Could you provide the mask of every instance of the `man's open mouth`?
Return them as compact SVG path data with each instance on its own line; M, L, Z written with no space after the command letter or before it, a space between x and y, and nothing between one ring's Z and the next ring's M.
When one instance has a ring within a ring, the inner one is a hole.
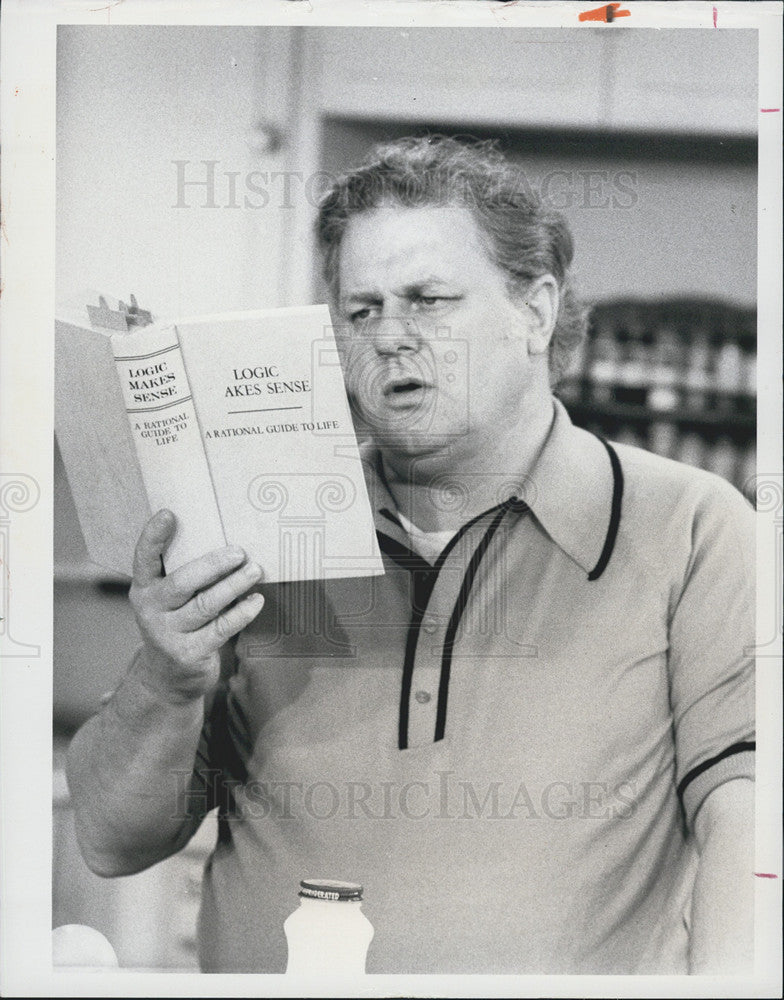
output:
M391 396L400 395L418 390L424 387L422 383L416 380L408 380L406 381L393 383L385 388L384 392L385 396Z
M419 394L424 390L432 387L429 384L418 378L406 377L402 377L389 381L383 389L383 396L388 400L402 400L415 394Z

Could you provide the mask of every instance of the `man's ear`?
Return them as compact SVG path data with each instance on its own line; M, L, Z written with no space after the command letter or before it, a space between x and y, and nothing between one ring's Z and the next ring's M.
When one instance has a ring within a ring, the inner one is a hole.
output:
M528 355L546 354L556 323L559 304L559 291L557 282L552 275L546 274L532 281L521 297L523 307L527 316L528 338Z

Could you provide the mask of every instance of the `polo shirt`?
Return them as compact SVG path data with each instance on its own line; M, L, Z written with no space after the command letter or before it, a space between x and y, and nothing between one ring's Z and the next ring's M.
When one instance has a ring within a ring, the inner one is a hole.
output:
M465 523L432 562L412 550L371 445L362 451L385 575L267 586L264 610L236 641L236 659L209 704L194 775L192 808L220 807L218 842L206 866L199 925L200 959L204 971L282 972L287 961L283 921L296 907L299 879L326 876L364 884L364 911L376 929L367 960L368 973L686 973L690 903L697 858L691 829L704 797L725 780L753 777L754 514L744 498L723 479L629 446L612 445L573 425L561 402L554 400L552 426L538 458L524 479L499 474L496 505Z

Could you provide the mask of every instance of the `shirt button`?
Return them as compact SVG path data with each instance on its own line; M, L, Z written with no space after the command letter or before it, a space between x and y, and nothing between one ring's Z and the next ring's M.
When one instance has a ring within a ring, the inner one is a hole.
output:
M431 696L429 692L423 690L415 691L415 699L418 703L422 704L426 704L431 700Z
M435 633L436 629L436 624L432 622L427 622L424 626L424 631L429 634Z

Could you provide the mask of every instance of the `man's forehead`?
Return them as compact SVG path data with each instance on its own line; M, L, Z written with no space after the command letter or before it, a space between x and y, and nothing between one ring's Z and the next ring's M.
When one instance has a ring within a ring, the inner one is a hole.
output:
M452 205L413 207L390 205L363 212L349 218L341 243L339 258L340 281L344 294L349 294L355 284L389 277L394 273L396 281L411 282L454 279L465 274L466 269L473 269L482 258L490 265L485 240L470 213L465 209Z

